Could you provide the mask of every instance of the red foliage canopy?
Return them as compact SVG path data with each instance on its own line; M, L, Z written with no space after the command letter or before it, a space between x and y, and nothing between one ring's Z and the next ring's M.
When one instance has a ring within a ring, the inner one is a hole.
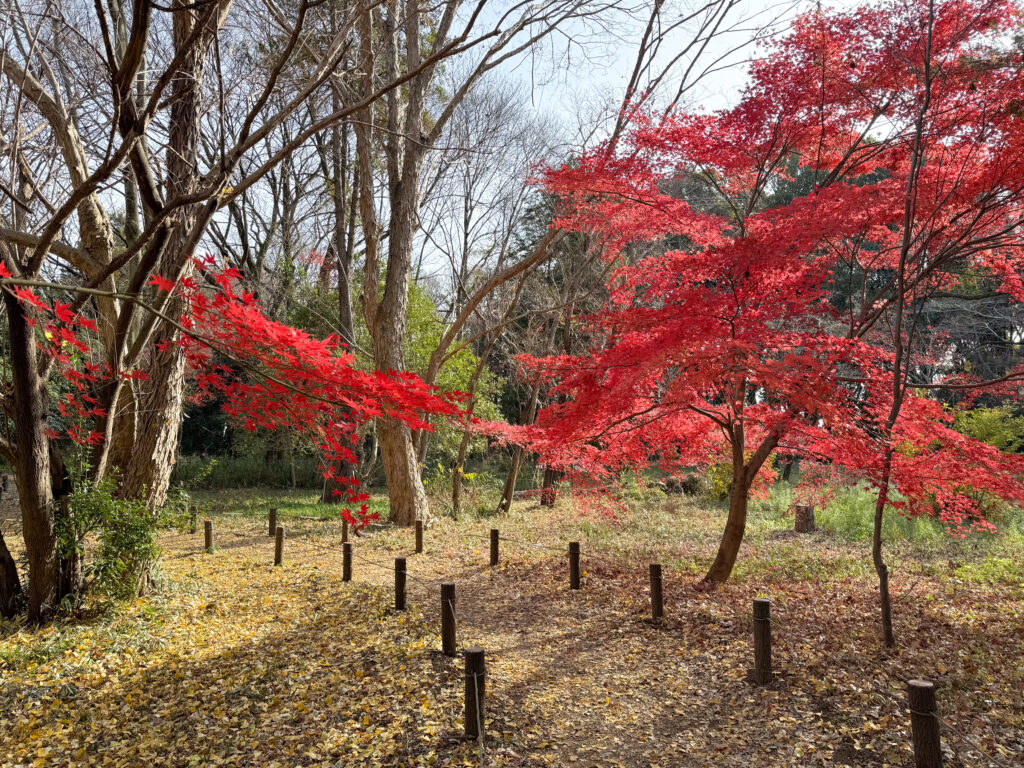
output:
M460 413L457 395L440 393L409 372L361 370L352 354L334 337L323 339L267 318L252 294L235 292L240 275L233 269L219 269L212 258L196 263L201 278L186 277L176 283L156 275L150 282L158 292L176 291L183 310L177 320L182 332L178 339L194 376L194 400L217 397L225 411L249 430L290 428L309 436L319 448L325 477L331 477L338 462L358 463L354 450L357 425L379 418L402 422L414 429L432 429L426 415L457 417ZM89 333L97 330L91 320L57 301L52 307L30 287L20 286L0 266L0 276L23 301L35 306L38 316L45 319L43 350L54 359L72 389L56 407L69 425L62 432L80 444L95 445L103 441L103 432L83 426L106 416L93 393L113 375L128 379L145 379L141 371L109 371L109 367L90 362ZM355 478L335 478L344 489L345 500L359 507L341 512L352 525L363 525L372 518ZM52 440L62 435L53 428L48 433Z
M500 430L541 453L542 460L569 472L594 476L657 461L668 474L730 456L743 498L773 450L802 455L878 483L888 446L892 477L907 513L937 512L955 529L983 522L975 499L981 490L1024 503L1020 478L1024 462L952 430L953 411L932 397L936 387L987 387L946 364L940 337L924 345L920 325L894 325L897 314L919 321L918 310L969 272L1020 302L1024 269L1024 136L1020 99L1024 89L1024 64L1018 51L1001 47L1019 19L1015 5L1001 0L949 0L937 3L933 19L927 2L901 0L844 12L815 12L799 19L791 33L751 67L751 82L736 107L712 114L684 113L642 119L623 142L595 149L574 165L547 171L542 182L563 204L556 227L588 233L601 243L604 257L618 264L610 285L612 301L600 315L582 319L597 328L601 342L585 355L524 360L534 372L556 381L557 402L543 410L535 427ZM894 371L905 371L905 399L890 430L886 422L894 401ZM917 367L895 356L894 327ZM1015 371L1003 383L999 394L1014 394ZM941 373L919 376L926 362Z

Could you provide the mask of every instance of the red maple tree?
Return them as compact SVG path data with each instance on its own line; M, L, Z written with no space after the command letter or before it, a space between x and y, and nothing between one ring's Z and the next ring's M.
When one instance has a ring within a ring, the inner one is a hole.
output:
M798 19L791 32L751 66L750 83L736 107L718 112L647 116L617 147L601 146L574 164L545 172L542 182L563 204L555 226L600 238L607 259L617 262L609 307L585 321L599 329L600 343L585 355L527 359L525 364L557 382L558 402L542 411L535 427L501 431L539 452L544 461L576 476L607 476L623 468L657 463L669 475L729 458L733 474L726 531L705 581L724 582L733 569L744 533L750 490L776 450L844 468L879 488L881 509L896 504L904 514L938 513L954 531L986 525L977 498L983 492L1024 503L1024 462L952 430L953 409L934 397L936 392L981 390L1013 397L1020 370L1010 371L999 383L973 380L950 362L940 334L928 332L922 311L935 296L961 284L966 272L1019 302L1023 297L1024 140L1020 102L1024 73L1020 53L1004 44L1019 17L1015 4L998 0L896 0L845 12L816 11Z

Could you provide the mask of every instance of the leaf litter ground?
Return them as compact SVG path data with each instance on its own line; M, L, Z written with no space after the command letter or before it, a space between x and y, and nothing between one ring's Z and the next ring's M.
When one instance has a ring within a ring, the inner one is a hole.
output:
M119 609L30 632L11 625L0 639L0 765L5 766L448 766L903 766L911 763L904 680L919 676L937 681L947 765L974 768L1024 764L1024 589L1018 581L968 579L954 561L898 562L894 592L900 650L888 653L879 645L873 581L861 563L864 549L818 534L798 537L775 529L751 536L737 581L709 594L693 588L713 537L714 514L691 508L685 537L677 541L663 517L648 513L626 521L589 521L561 505L553 511L520 507L510 516L471 524L440 521L426 532L426 553L413 554L411 531L383 528L354 540L353 582L341 581L340 523L282 518L288 530L283 567L272 567L273 543L258 517L215 516L217 551L204 554L201 533L164 535L163 590ZM481 646L487 653L487 711L485 744L462 742L463 663L439 654L439 587L440 581L456 582L459 644ZM766 688L751 685L751 598L771 597L776 680ZM666 619L649 620L647 563L665 562ZM583 541L583 590L569 591L564 544L573 538ZM408 557L408 611L393 611L393 560ZM501 564L488 568L487 527L502 527Z

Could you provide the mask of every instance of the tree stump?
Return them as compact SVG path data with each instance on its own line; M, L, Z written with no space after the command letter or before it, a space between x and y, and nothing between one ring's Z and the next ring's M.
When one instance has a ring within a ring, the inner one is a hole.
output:
M795 508L795 522L794 531L801 533L811 532L815 531L814 506L807 504L798 504Z

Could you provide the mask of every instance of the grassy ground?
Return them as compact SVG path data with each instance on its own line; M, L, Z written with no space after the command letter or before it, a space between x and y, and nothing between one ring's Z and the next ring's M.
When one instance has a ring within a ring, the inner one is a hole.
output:
M0 636L0 765L499 766L901 766L911 764L904 680L921 675L937 682L948 766L1016 766L1024 762L1024 592L1020 535L952 542L927 531L889 530L898 649L888 652L879 644L874 583L865 545L840 508L819 515L832 531L796 536L778 498L755 507L734 581L711 594L693 588L713 554L725 513L715 506L643 493L613 516L560 501L553 511L519 503L509 516L460 522L439 519L426 532L426 553L414 555L410 531L381 528L355 539L354 581L341 582L340 524L308 494L244 491L198 498L215 523L217 550L204 554L201 534L166 533L159 593L116 608L102 608L35 632L8 623ZM462 664L438 653L438 581L456 581L460 644L483 646L488 656L486 736L484 748L461 741ZM776 681L766 687L752 686L749 605L756 595L772 598ZM648 618L647 563L664 563L667 617L658 624ZM409 611L394 612L391 563L396 555L409 558ZM274 505L288 533L283 567L273 568L265 514ZM565 543L582 541L584 582L579 592L568 590ZM487 568L487 529L494 526L506 537L499 567Z

